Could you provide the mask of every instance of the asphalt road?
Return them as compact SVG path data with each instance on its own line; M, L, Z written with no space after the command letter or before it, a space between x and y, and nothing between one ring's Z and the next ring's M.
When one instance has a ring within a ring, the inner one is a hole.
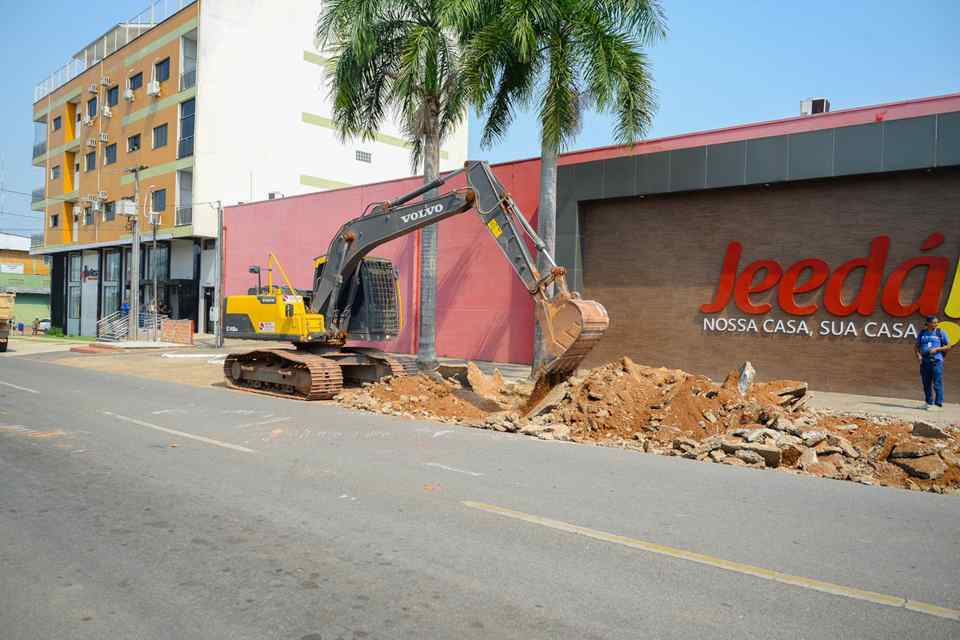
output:
M173 384L54 365L38 357L0 360L0 637L7 639L119 639L546 638L960 638L960 540L960 499L667 458L606 448L547 442L506 434L350 412L338 407ZM779 580L784 574L822 581Z

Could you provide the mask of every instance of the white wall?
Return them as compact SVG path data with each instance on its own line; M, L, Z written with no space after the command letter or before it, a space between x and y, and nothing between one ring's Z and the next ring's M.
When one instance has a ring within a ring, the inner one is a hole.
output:
M332 130L303 122L304 111L328 118L332 115L322 66L304 60L304 51L314 52L314 29L321 3L316 0L201 0L199 33L197 110L196 121L194 202L221 200L225 203L265 199L271 190L288 195L321 190L300 184L301 174L349 184L362 184L411 175L409 150L378 141L340 143ZM466 117L462 129L443 145L449 157L440 164L445 170L462 166L467 154ZM215 217L194 209L194 226L198 233L215 235ZM355 160L355 150L371 151L374 161L369 164ZM400 128L386 122L381 132L400 138Z

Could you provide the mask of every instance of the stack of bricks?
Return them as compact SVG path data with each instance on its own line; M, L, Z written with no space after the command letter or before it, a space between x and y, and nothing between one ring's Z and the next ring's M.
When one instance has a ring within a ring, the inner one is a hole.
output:
M161 323L161 340L167 342L192 345L194 336L193 321L189 319L176 320L168 319L164 319Z

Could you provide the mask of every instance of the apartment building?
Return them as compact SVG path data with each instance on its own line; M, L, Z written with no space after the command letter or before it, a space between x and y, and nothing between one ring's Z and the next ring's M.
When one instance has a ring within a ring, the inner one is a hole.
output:
M154 301L173 318L192 318L198 331L210 330L207 320L214 301L217 207L393 179L410 174L410 153L399 125L388 121L372 141L341 141L333 127L324 54L317 50L314 31L320 3L309 0L158 0L133 19L120 22L73 55L67 64L35 87L33 116L35 133L33 164L43 169L43 186L34 191L33 208L44 213L44 230L31 252L51 256L51 321L71 335L96 335L97 325L125 310L130 290L131 206L135 191L134 167L140 167L136 208L143 237L140 291L143 305ZM443 145L441 169L457 168L467 157L467 123ZM152 290L154 263L157 271L157 293Z

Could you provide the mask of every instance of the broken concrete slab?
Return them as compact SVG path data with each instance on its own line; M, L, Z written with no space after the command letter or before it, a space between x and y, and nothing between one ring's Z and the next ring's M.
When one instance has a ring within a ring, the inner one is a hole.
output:
M934 480L942 476L947 468L944 463L938 455L928 455L923 457L913 458L898 458L893 460L893 463L903 469L909 474L914 477L927 480Z
M913 423L912 432L914 436L938 439L949 439L949 435L944 428L924 421L917 421Z

